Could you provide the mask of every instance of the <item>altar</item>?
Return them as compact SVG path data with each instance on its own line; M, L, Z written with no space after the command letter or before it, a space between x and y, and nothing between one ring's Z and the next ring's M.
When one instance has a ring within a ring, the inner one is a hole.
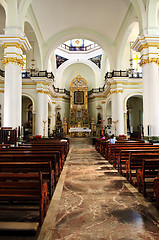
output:
M71 137L89 137L91 132L91 129L87 128L83 127L85 128L81 128L77 127L75 128L70 128L69 131Z

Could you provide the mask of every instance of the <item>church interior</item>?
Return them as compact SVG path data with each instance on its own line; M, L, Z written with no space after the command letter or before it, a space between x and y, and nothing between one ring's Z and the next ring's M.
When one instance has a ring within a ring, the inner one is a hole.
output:
M80 240L159 240L159 106L159 0L85 0L76 1L70 0L0 0L0 60L0 116L0 240L53 240L57 239ZM113 133L115 137L115 144L108 144ZM33 202L38 202L39 206L31 206ZM152 191L147 192L147 188Z

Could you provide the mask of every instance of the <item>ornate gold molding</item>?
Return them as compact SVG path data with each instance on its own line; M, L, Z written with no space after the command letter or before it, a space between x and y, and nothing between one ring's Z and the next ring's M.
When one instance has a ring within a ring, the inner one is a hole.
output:
M42 90L36 90L37 93L44 93L44 91Z
M8 47L13 47L20 48L23 52L24 48L23 44L20 44L16 42L4 42L6 43L2 44L2 46L4 49Z
M110 94L117 93L123 93L123 90L110 90Z
M157 58L149 58L145 59L142 59L140 63L140 66L148 64L155 63L158 65L159 65L159 59Z
M18 59L15 57L6 57L2 59L2 63L5 65L9 63L13 63L17 64L21 66L24 66L24 62L23 59Z

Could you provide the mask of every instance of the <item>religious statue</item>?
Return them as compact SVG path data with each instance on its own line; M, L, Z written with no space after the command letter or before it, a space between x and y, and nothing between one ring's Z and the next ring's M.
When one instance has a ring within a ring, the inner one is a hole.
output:
M57 113L56 125L61 125L62 124L60 112Z
M102 120L101 114L99 112L98 114L97 121L97 125L101 124Z

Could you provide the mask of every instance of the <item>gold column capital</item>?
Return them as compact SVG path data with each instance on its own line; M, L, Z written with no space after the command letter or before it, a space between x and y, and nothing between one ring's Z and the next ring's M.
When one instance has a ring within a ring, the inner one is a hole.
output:
M5 65L9 63L13 63L17 64L21 66L24 66L24 62L23 59L19 59L15 57L5 57L2 59L2 63Z

